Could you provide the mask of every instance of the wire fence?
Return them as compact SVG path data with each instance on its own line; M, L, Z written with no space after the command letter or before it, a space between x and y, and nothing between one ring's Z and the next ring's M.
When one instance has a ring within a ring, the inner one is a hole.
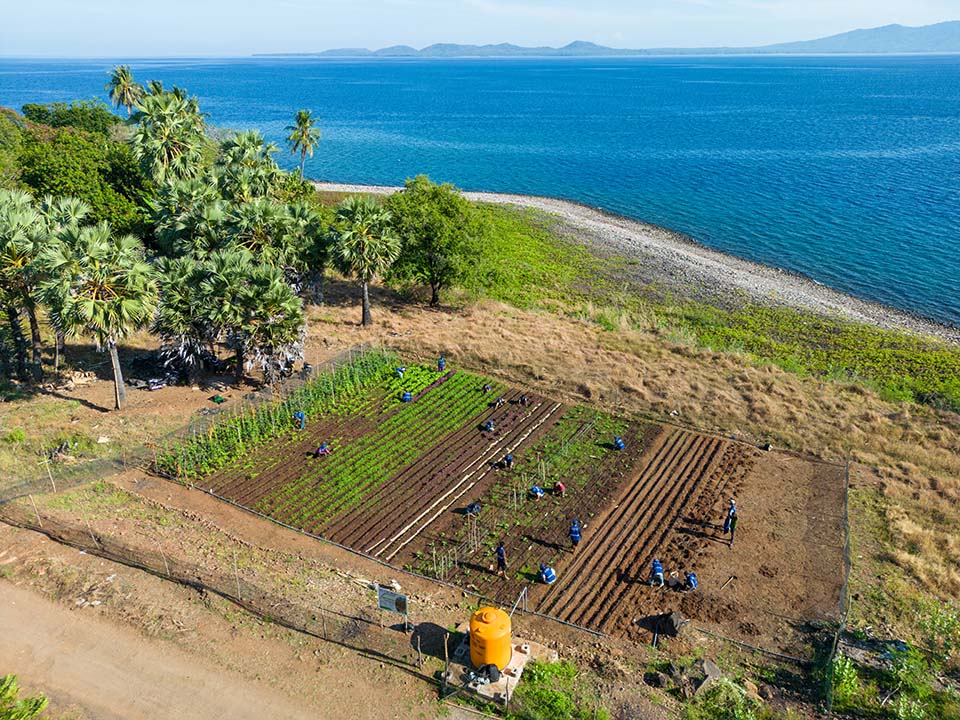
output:
M346 350L316 365L305 364L302 370L274 386L264 386L243 396L228 407L215 406L202 408L180 427L158 439L134 448L121 447L95 459L76 462L69 457L70 448L64 448L64 453L53 449L37 460L36 469L23 471L24 477L9 481L0 486L0 504L32 494L68 490L131 469L147 469L153 466L160 450L196 436L206 434L218 423L226 422L255 408L269 403L282 403L295 392L311 381L342 366L349 365L365 353L394 351L380 343L366 343ZM214 383L205 387L212 391L226 390L226 384Z
M849 606L849 581L852 565L850 550L850 536L848 506L849 488L849 473L850 463L848 458L845 465L844 474L843 515L842 525L845 539L843 552L844 568L844 578L841 588L838 606L838 615L839 619L823 669L824 675L824 698L828 712L832 712L834 695L833 671L833 664L837 654L841 636L845 632Z

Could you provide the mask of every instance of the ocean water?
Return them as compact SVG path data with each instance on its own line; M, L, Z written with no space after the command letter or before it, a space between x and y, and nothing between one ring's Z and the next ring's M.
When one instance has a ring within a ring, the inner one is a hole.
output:
M238 60L128 60L139 80L159 79L197 94L212 124L232 128L257 128L283 148L284 129L298 108L310 108L319 116L324 136L316 155L306 163L308 177L333 181L395 185L420 172L467 189L545 195L575 200L679 231L712 248L795 272L847 293L952 325L960 325L960 57L710 57L605 59L425 60L242 59ZM23 103L105 97L106 73L117 61L0 60L0 104L19 109ZM294 167L297 160L284 149L277 157L283 166Z

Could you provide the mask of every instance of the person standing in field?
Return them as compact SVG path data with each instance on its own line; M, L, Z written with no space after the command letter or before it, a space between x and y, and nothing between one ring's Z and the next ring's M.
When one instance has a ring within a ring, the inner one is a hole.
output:
M737 511L735 500L731 498L729 501L723 526L723 533L724 535L728 533L730 529L731 518L736 515Z
M497 576L506 577L507 566L505 546L502 540L499 542L495 552L497 564Z
M734 542L734 538L738 520L738 515L735 510L728 522L729 526L730 539L729 542L729 547L733 547Z
M573 519L569 531L569 535L572 545L571 552L575 551L581 539L581 532L582 528L578 519Z
M442 354L438 359L437 368L438 366L438 372L442 373L445 369L446 362L445 358Z

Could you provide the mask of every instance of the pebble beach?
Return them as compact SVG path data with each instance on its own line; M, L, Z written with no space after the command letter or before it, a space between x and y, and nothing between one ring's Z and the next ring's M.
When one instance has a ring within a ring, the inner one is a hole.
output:
M510 205L545 212L556 219L563 234L602 252L622 254L640 260L639 266L644 277L657 276L673 287L707 288L712 295L728 293L744 294L755 302L785 306L872 324L882 328L908 331L960 343L960 328L944 325L839 292L802 276L712 250L681 234L575 202L546 197L480 192L463 192L464 196L472 201ZM389 194L399 191L402 187L313 182L318 191L347 193Z

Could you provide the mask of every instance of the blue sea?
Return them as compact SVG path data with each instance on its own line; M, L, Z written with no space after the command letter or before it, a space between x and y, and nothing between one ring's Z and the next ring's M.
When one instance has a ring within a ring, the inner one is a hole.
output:
M419 172L466 189L545 195L575 200L679 231L712 248L801 274L838 290L952 325L960 323L960 57L713 57L588 59L350 60L337 59L127 60L139 80L159 79L197 94L212 124L230 128L256 128L281 146L295 110L309 107L319 116L324 137L316 155L307 162L307 175L320 180L394 185ZM119 61L0 60L0 104L18 109L24 103L104 97L108 70ZM283 150L277 160L291 169L297 160Z

